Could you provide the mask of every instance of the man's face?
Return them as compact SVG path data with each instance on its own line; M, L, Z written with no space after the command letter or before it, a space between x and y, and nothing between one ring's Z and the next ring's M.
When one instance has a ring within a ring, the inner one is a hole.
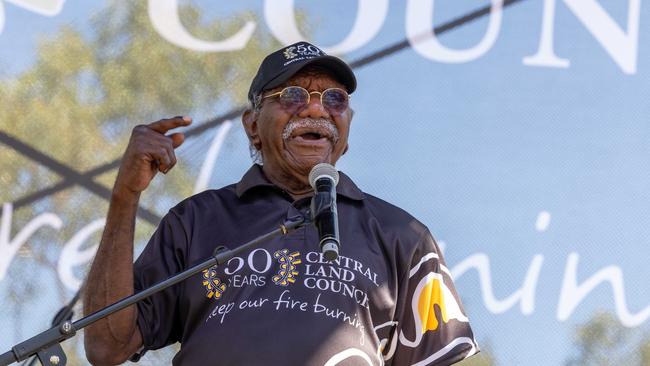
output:
M346 150L352 113L349 108L339 115L330 114L320 102L320 94L313 93L308 104L296 111L287 111L280 103L277 97L264 98L259 112L251 112L244 116L244 125L254 146L262 152L265 171L270 172L277 178L299 180L305 182L311 168L318 163L324 162L334 165ZM311 92L316 91L321 92L329 88L340 88L345 90L344 86L325 72L299 72L283 86L264 92L263 96L275 93L287 86L300 86Z

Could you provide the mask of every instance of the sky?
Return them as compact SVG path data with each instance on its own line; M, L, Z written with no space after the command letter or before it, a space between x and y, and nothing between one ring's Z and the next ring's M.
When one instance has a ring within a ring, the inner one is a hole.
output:
M410 47L355 70L359 87L352 100L355 113L348 152L336 167L349 174L362 189L407 210L430 228L437 240L443 244L450 269L480 254L489 259L492 291L497 299L504 299L520 288L533 263L541 260L533 310L524 315L518 304L499 312L487 305L482 295L481 280L487 278L470 269L455 280L480 342L489 341L501 364L560 365L569 357L574 328L599 310L616 311L612 286L602 284L589 293L566 320L557 320L563 286L571 277L571 263L577 260L576 277L579 284L604 268L618 268L623 275L625 305L633 315L649 307L648 260L650 189L650 129L647 118L650 113L650 56L650 8L641 6L635 74L626 74L568 6L569 0L556 2L554 49L557 56L571 60L568 68L538 67L524 64L523 59L536 53L540 43L544 9L542 1L524 0L503 10L501 29L492 47L480 58L459 64L429 60ZM84 30L91 15L104 5L100 2L65 1L60 13L49 18L4 1L4 28L0 36L0 78L15 76L33 64L37 42L67 23ZM341 41L351 29L357 9L352 1L323 2L295 1L296 7L305 9L314 26L313 42L326 47ZM234 126L228 134L229 142L217 159L209 186L218 187L237 181L248 166L248 146L240 127ZM343 57L351 62L406 38L406 2L390 1L386 19L376 37ZM439 39L446 47L459 49L471 47L480 41L489 23L485 17L443 34ZM477 0L461 1L435 1L434 24L441 24L489 3ZM241 10L264 11L262 2L191 1L211 17L223 17ZM626 28L628 8L634 1L598 1L619 27ZM201 165L202 156L190 156L190 145L179 152L192 164ZM647 320L632 329L648 329ZM260 31L269 32L267 25L260 21Z

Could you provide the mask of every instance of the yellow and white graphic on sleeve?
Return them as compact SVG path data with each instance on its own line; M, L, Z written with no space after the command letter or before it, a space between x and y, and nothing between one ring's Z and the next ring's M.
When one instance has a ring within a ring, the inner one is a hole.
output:
M460 306L450 290L445 284L442 274L430 272L423 278L419 282L414 292L411 304L415 328L415 338L412 340L407 339L402 329L399 339L403 345L411 347L417 347L422 340L424 334L429 331L437 331L445 324L454 319L461 322L469 322L468 318L462 313ZM439 309L441 319L438 319L435 310L436 304Z
M439 326L439 322L434 311L434 305L438 305L441 311L442 321L447 324L451 318L466 322L469 320L462 313L458 303L449 289L444 283L442 278L434 278L433 273L428 275L428 279L419 293L418 304L418 313L421 320L422 334L429 330L436 331Z

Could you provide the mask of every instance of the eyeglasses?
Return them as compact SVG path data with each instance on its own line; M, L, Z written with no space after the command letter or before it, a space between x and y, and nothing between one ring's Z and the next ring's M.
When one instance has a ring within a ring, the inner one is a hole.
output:
M340 115L348 108L350 96L345 90L338 88L329 88L321 92L315 91L310 92L304 88L297 86L288 86L278 92L264 96L262 99L278 96L280 104L289 112L293 114L300 110L310 102L311 94L319 94L321 104L331 115Z

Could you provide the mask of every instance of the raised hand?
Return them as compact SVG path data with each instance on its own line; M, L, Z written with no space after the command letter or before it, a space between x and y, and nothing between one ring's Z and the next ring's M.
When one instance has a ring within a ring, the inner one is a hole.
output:
M191 117L175 117L135 127L125 151L113 190L102 238L88 277L84 297L84 314L89 314L134 293L133 258L133 248L135 221L140 193L146 189L157 172L167 173L176 163L174 150L184 142L183 133L173 133L166 135L172 129L191 124ZM94 364L121 364L142 347L142 336L137 325L137 310L134 305L91 325L85 329L85 343L87 356Z
M124 154L114 188L114 194L138 194L146 189L151 181L159 171L165 174L175 165L177 161L174 150L184 142L184 135L180 133L174 133L166 135L168 131L178 127L186 126L191 124L191 118L178 116L170 119L164 119L145 125L138 125L133 130L128 145Z

